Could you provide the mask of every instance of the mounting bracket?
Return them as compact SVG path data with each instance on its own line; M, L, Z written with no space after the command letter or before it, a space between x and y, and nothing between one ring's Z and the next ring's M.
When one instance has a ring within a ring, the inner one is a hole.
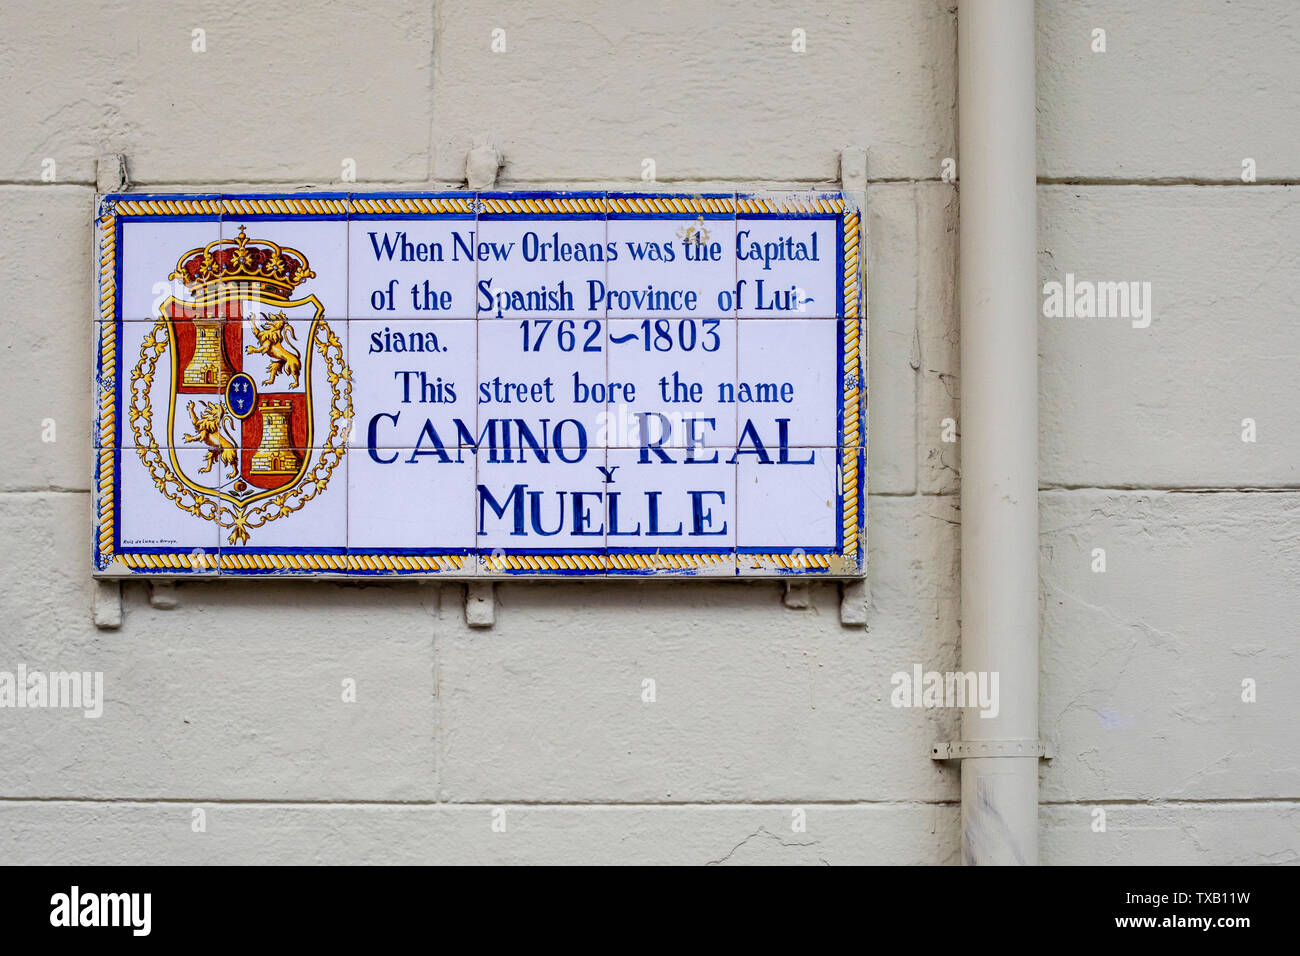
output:
M494 581L469 582L466 587L465 616L467 626L474 628L492 628L495 622L495 600Z
M1053 759L1056 754L1055 742L1048 740L1043 741L1025 740L993 740L989 741L961 741L935 744L931 750L931 759L941 761L993 757L1026 757L1035 756L1041 759Z

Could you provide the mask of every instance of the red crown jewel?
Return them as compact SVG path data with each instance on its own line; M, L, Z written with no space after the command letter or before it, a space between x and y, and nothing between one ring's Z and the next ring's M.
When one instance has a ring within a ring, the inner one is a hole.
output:
M218 240L185 253L178 261L175 271L169 275L169 279L179 279L194 293L211 286L230 282L255 283L287 297L297 285L316 275L309 267L306 257L299 251L264 240L253 240L246 237L245 226L240 226L238 238Z

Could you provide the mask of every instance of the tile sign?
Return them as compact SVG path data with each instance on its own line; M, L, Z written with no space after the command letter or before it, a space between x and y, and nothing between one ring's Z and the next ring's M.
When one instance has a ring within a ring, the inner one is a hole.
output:
M858 575L863 572L865 403L859 212L838 193L686 194L480 193L102 196L98 202L99 314L96 319L96 457L93 568L98 575L754 576L779 574Z

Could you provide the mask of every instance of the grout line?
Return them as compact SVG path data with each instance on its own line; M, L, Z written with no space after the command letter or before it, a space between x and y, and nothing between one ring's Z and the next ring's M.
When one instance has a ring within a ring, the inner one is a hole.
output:
M1054 185L1077 186L1132 186L1155 187L1188 186L1229 187L1288 186L1300 185L1300 180L1283 178L1261 178L1251 183L1245 183L1235 178L1218 179L1195 177L1174 177L1135 179L1116 177L1038 177L1036 181L1039 186Z
M1255 485L1230 486L1162 485L1140 486L1136 485L1040 485L1038 493L1099 492L1120 492L1138 494L1155 492L1173 494L1291 494L1300 492L1300 485L1277 485L1273 486Z

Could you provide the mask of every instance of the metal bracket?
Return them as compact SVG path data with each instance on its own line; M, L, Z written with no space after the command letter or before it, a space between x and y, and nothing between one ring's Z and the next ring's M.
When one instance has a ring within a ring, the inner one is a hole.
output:
M467 626L474 628L492 628L495 622L495 595L493 582L471 582L466 585L465 617Z
M123 618L120 581L111 579L95 579L93 583L93 622L98 629L116 629L121 626Z
M1049 760L1055 758L1056 750L1054 741L1014 740L992 740L988 741L963 741L940 743L933 745L931 752L931 759L941 761L993 757L1036 757Z

